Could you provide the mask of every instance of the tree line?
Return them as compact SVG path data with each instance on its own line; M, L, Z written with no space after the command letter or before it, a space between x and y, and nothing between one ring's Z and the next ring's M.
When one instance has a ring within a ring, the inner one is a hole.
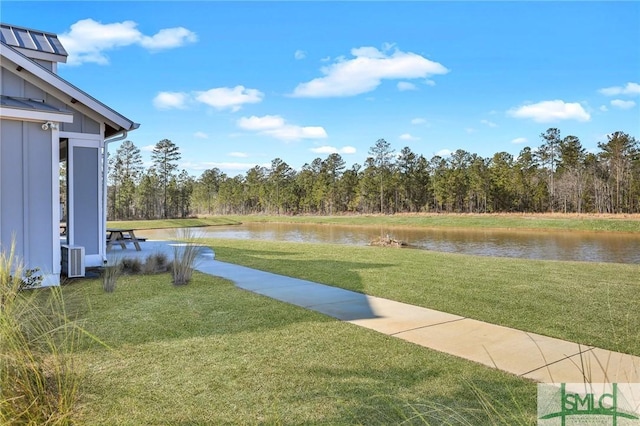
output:
M243 175L229 176L216 168L206 170L196 179L183 170L178 173L179 149L172 141L164 139L156 144L152 153L152 165L145 170L139 149L130 141L125 141L109 159L109 219L186 217L195 214L313 214L326 215L348 213L453 212L476 213L519 212L640 213L640 145L634 137L620 131L607 135L607 141L598 143L599 152L586 152L577 136L562 137L559 128L550 128L540 135L541 143L537 148L524 147L516 157L504 151L487 158L459 149L448 156L435 155L430 160L406 147L397 153L386 140L380 139L370 148L366 162L348 167L342 157L336 153L305 163L298 172L280 158L272 159L270 167L254 166Z

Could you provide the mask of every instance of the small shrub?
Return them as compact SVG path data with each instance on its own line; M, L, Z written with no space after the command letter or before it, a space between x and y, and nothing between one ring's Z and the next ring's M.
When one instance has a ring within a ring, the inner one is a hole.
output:
M143 265L141 261L137 258L126 258L121 261L122 263L122 269L124 273L135 275L141 273L143 269Z
M149 274L162 273L167 271L168 267L167 262L168 264L167 256L162 253L157 253L148 256L143 266L143 274Z
M143 266L143 270L142 273L145 274L155 274L157 271L157 263L156 259L154 255L149 255L146 259Z
M153 256L155 256L157 267L160 272L166 272L168 268L168 258L166 254L162 253L157 253Z

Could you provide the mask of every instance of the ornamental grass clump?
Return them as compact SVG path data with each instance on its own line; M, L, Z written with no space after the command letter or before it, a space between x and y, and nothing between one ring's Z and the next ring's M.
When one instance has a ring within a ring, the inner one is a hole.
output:
M0 246L0 424L64 425L73 423L72 417L77 399L80 378L73 368L74 360L73 355L81 330L68 319L60 287L35 289L33 274L27 276L30 289L25 289L25 271L15 255L13 243L8 253Z
M174 245L174 252L172 268L173 278L173 284L177 286L188 284L191 279L195 266L196 260L199 254L201 247L196 241L197 239L189 229L184 229L178 232L178 239L184 242Z
M118 278L122 275L123 269L123 261L117 260L115 262L105 265L102 276L103 282L103 290L108 293L111 293L115 291Z

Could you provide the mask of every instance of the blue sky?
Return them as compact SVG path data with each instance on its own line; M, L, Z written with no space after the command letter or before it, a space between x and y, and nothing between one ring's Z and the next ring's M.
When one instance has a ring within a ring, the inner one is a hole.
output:
M295 168L338 151L349 166L364 162L376 140L384 137L398 153L405 145L428 158L461 149L487 157L503 150L516 156L526 146L540 146L540 134L550 127L558 127L564 136L577 135L586 149L594 151L609 133L620 130L640 138L640 2L311 2L119 1L113 2L3 1L0 5L1 22L57 33L70 54L68 63L58 68L61 76L142 126L128 135L149 160L149 148L167 137L181 148L181 167L197 178L205 169L217 167L232 177L279 157Z

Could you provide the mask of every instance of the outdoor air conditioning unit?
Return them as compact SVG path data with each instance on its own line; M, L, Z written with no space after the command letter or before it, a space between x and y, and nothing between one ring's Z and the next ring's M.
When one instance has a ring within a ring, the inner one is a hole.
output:
M78 246L62 245L62 260L62 273L70 278L79 277L85 277L85 262L84 247Z

